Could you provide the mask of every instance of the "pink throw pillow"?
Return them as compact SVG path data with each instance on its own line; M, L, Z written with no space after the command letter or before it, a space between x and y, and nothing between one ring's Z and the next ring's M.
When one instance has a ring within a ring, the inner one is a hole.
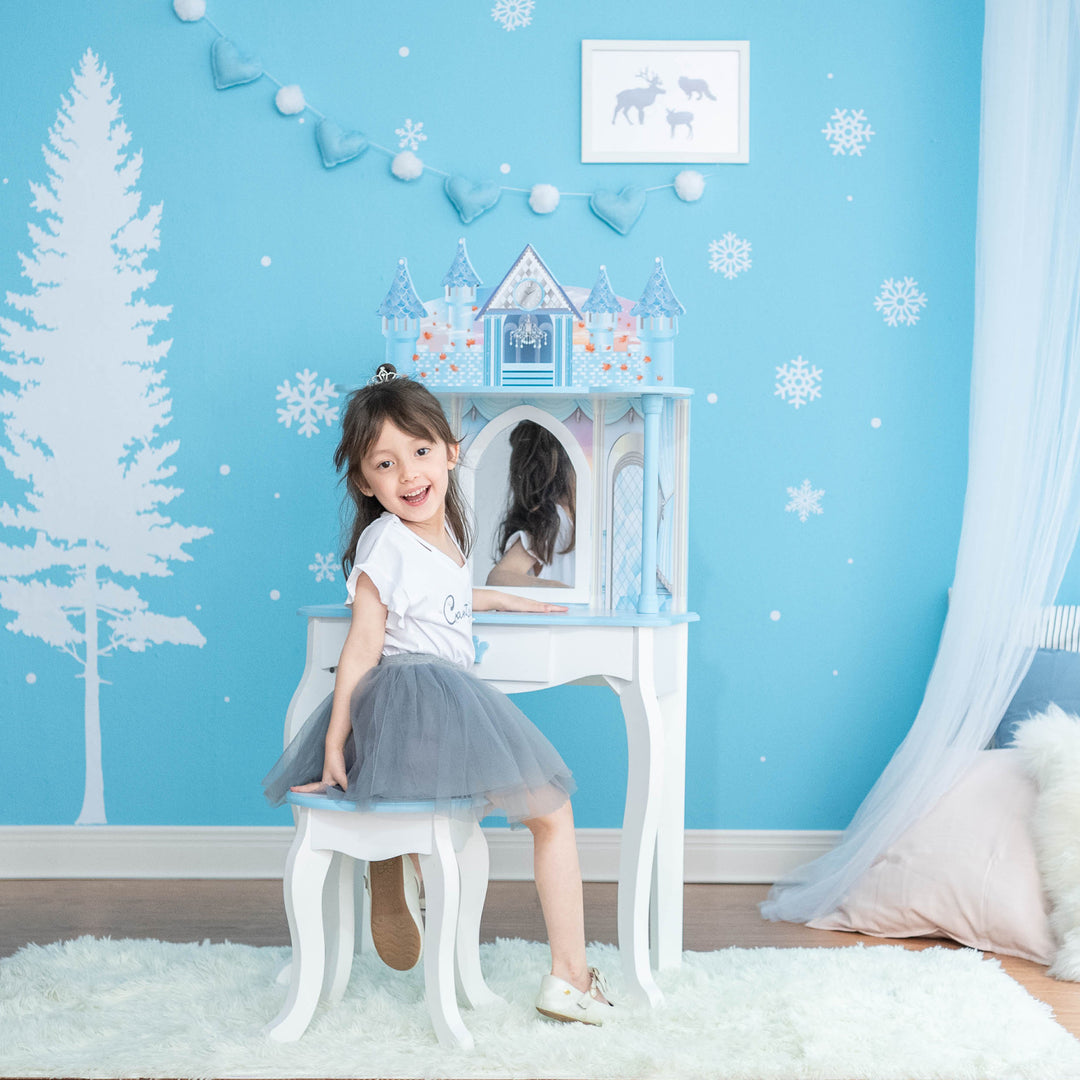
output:
M1038 791L1020 761L1019 750L999 749L980 752L973 766L926 816L913 825L859 880L837 910L808 924L819 929L855 931L875 936L901 938L922 936L945 937L980 950L1017 956L1048 965L1057 951L1049 926L1049 905L1044 895L1029 827Z

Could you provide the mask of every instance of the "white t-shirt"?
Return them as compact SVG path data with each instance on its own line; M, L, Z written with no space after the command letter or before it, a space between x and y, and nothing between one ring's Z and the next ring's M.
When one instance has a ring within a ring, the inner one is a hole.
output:
M537 578L558 581L568 586L573 586L574 582L576 551L563 552L573 533L573 527L568 514L560 503L556 507L559 519L559 530L550 564L543 564L533 549L531 536L521 529L510 536L504 550L509 551L516 541L520 540L525 551L535 560L540 563L539 569L529 573Z
M349 605L354 601L357 580L362 573L368 576L388 610L383 652L386 656L406 652L431 653L469 670L474 665L475 651L472 636L472 584L467 564L459 567L451 558L415 534L395 514L386 511L364 530L357 543L354 564L346 584Z

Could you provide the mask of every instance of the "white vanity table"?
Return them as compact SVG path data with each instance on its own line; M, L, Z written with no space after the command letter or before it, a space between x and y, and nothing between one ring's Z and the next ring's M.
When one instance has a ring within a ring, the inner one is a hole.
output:
M684 790L687 624L698 619L694 613L645 615L629 612L598 616L585 610L558 616L484 612L473 617L478 659L474 673L506 693L518 693L566 684L607 684L619 697L626 726L628 750L628 779L621 840L618 893L618 938L628 990L656 1005L662 999L651 970L679 966L682 948ZM308 622L306 669L289 706L287 730L290 734L333 689L333 672L347 631L350 611L342 605L301 607Z

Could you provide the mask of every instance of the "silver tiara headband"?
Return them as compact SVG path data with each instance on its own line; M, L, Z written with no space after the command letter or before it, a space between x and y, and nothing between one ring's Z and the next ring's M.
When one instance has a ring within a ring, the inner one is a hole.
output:
M400 377L397 372L387 367L381 367L371 380L369 380L369 385L384 383L389 382Z

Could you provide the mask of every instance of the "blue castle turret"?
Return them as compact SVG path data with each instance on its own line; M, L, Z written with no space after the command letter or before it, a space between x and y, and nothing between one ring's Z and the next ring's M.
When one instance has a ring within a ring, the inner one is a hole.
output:
M656 257L654 269L639 300L631 310L631 315L637 316L639 336L644 350L643 360L647 360L646 382L651 384L662 383L670 385L674 382L674 339L678 332L678 315L685 313L685 308L675 296L668 281L661 257Z
M612 350L617 317L621 310L621 306L613 291L608 278L605 265L601 265L598 276L587 299L581 306L581 311L585 316L585 326L590 336L590 340L598 353Z
M469 259L464 238L459 238L456 252L453 262L442 280L448 312L449 327L452 333L466 334L471 328L474 320L476 301L476 289L482 282L472 265Z
M386 361L393 364L399 373L406 374L415 367L413 357L422 319L427 315L426 310L416 291L408 271L406 259L400 258L392 285L377 311L382 318L382 331L386 339Z

